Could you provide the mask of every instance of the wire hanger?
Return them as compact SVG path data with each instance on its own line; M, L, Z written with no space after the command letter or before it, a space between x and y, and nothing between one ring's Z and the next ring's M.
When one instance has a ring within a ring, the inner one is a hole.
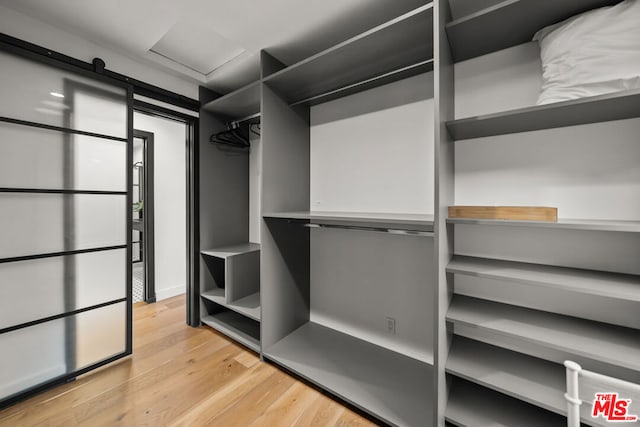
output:
M232 122L228 123L228 129L224 131L213 134L210 138L210 142L217 144L233 148L244 149L250 148L250 140L251 134L258 136L260 136L260 116L258 115L241 121Z

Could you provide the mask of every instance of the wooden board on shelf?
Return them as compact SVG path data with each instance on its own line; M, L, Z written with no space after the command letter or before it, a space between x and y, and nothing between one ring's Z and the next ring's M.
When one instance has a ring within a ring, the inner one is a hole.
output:
M448 211L449 218L468 218L506 220L544 221L549 222L557 222L557 208L553 207L535 207L513 206L449 206Z
M432 366L419 361L340 332L314 323L308 322L275 344L265 349L265 357L335 394L363 410L393 425L424 425L426 420L432 420L433 414Z

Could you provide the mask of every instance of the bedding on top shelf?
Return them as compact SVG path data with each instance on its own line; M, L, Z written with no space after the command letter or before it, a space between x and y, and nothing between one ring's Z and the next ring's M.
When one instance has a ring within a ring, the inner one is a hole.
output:
M542 78L542 89L537 104L540 105L615 92L640 88L640 0L626 0L614 6L596 9L577 15L562 22L543 28L533 36L540 44L543 73Z

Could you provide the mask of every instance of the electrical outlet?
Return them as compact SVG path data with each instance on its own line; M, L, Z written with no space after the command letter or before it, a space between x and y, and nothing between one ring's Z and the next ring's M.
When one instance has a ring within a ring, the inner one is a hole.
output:
M391 334L395 334L396 328L396 326L395 322L396 322L395 318L387 317L386 318L387 332L389 332Z

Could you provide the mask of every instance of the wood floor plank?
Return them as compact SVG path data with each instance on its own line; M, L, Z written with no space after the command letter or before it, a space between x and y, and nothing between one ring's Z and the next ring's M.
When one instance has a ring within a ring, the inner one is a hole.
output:
M0 427L72 426L172 426L177 427L222 426L266 426L271 427L310 426L368 426L375 425L269 363L262 363L257 355L207 327L191 328L185 324L185 297L181 296L152 304L135 304L133 313L134 323L133 333L134 355L79 377L74 381L48 390L0 411Z
M277 425L290 426L294 426L308 407L319 397L320 393L314 390L309 390L307 385L296 382L271 405L267 409L264 413L248 425L251 427L268 427Z
M323 395L319 395L315 400L311 406L309 406L296 422L297 426L317 427L334 426L343 414L345 409L329 398Z

